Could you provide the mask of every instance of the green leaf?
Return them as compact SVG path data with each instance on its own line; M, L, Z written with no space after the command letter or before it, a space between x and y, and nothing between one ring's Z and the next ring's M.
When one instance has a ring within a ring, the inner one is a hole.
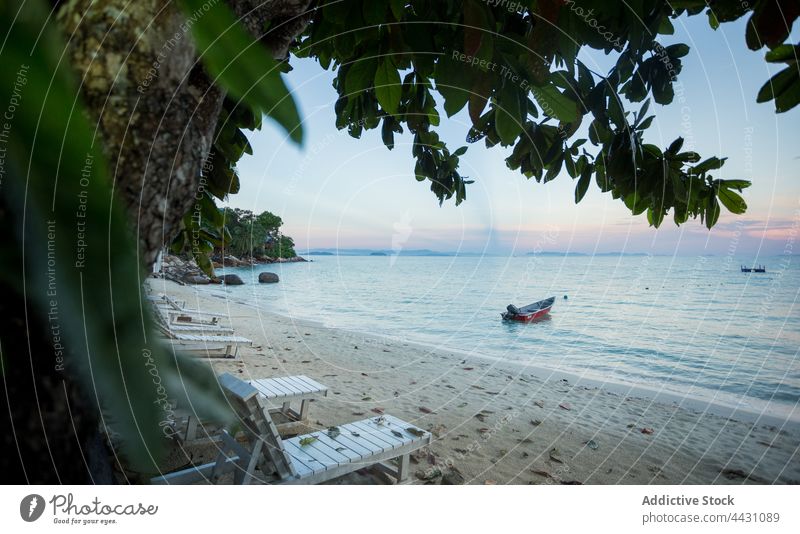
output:
M377 60L374 58L368 58L366 59L358 59L352 63L346 73L345 84L345 89L347 96L351 98L357 97L359 93L372 86L375 78L377 66Z
M727 158L722 158L712 157L707 159L701 163L697 165L692 168L693 173L697 175L701 174L710 170L715 170L721 168Z
M523 130L524 115L521 105L519 93L514 85L510 83L506 83L500 91L498 101L495 105L495 128L503 144L508 145L512 144Z
M532 87L533 96L546 115L567 123L575 122L578 116L578 109L575 102L563 94L552 84L547 84L543 86L536 86Z
M648 117L642 121L639 125L636 126L636 129L641 131L646 129L650 127L653 120L654 120L655 116L654 115L649 117Z
M715 225L719 218L720 214L720 207L714 194L712 194L707 197L706 201L705 214L705 223L707 228L710 229Z
M387 4L387 0L370 0L370 1L362 3L364 20L369 25L377 25L386 21L385 19Z
M765 56L766 61L774 63L794 61L798 61L798 57L800 57L800 45L796 45L783 44L767 52Z
M678 137L675 141L673 141L667 149L665 153L675 155L680 150L684 143L684 139L682 137Z
M798 77L798 72L797 67L790 66L775 75L766 82L758 92L756 102L763 103L778 97L790 88L793 84L797 83Z
M731 213L738 214L742 214L746 212L747 208L747 204L741 196L734 192L724 187L720 187L717 194L719 200Z
M259 43L239 24L230 8L223 2L210 3L205 0L179 0L185 14L202 13L190 28L202 62L214 80L228 90L234 98L245 102L255 111L270 116L286 130L292 140L301 145L303 138L303 132L300 117L294 101L282 79L277 63L263 46Z
M791 85L778 96L775 100L776 113L783 113L792 109L800 103L800 74L795 69L795 75ZM797 65L793 68L797 69Z
M398 21L402 19L404 15L407 2L407 0L390 0L390 8L393 14Z
M200 200L196 201L199 203L203 218L207 220L210 225L215 228L221 228L224 224L224 220L222 212L217 207L210 194L204 192Z
M688 45L681 43L668 46L665 49L670 58L680 58L686 56L690 52L690 48Z
M707 13L709 25L713 30L717 30L718 29L720 24L715 13L710 9L708 9Z
M737 180L720 180L722 187L731 188L736 189L741 192L742 190L751 186L753 184L747 180Z
M480 121L482 114L492 90L491 80L487 77L479 77L472 89L471 93L469 95L469 104L468 108L470 117L474 125L477 126Z
M470 95L468 90L472 84L471 74L464 65L456 62L449 55L445 54L436 61L435 74L436 90L445 98L444 108L448 117L451 117L460 111L467 104Z
M374 83L376 97L382 108L389 113L396 114L400 103L402 89L400 77L394 62L389 58L385 58L380 64L375 72Z
M593 170L591 165L587 165L583 170L578 181L576 185L575 192L575 204L579 203L583 198L588 190Z
M392 118L388 116L384 118L382 128L381 134L384 145L391 151L394 147L394 130L390 121Z

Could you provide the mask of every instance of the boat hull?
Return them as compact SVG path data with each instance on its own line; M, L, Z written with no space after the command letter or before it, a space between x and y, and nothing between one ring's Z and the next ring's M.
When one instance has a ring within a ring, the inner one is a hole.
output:
M547 315L550 311L551 307L549 307L527 314L517 314L513 315L509 313L505 313L501 314L504 320L528 323L535 321Z

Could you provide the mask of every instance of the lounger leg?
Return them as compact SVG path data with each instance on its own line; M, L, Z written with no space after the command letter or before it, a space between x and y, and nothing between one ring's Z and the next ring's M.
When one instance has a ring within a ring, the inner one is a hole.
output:
M409 454L405 454L398 459L398 482L401 483L405 481L409 477L410 459Z
M190 415L187 421L187 427L185 436L184 441L188 443L189 442L195 440L197 437L197 433L198 421L197 417Z
M227 458L224 450L221 449L217 456L216 463L211 473L210 479L213 484L217 484L221 476L224 472L223 468L225 465Z
M258 440L251 453L251 456L247 465L246 470L240 483L243 485L249 485L250 481L254 478L255 469L261 457L263 445L263 441Z
M302 421L306 421L308 416L309 406L309 400L304 398L301 402L301 406L299 416L299 420Z

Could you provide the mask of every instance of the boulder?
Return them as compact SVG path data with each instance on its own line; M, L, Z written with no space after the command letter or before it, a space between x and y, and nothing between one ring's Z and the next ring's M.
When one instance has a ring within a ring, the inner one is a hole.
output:
M279 282L279 278L276 273L268 272L263 272L259 274L258 279L260 283L275 283Z
M225 285L243 285L244 283L238 275L234 274L226 274L221 277L222 281Z
M188 275L184 277L184 281L189 284L203 285L211 283L210 282L209 278L203 275Z

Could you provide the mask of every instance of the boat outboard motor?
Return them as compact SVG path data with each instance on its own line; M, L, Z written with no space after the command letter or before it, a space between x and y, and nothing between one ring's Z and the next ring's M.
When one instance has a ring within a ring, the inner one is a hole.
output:
M514 315L518 315L519 314L519 310L515 305L511 304L507 306L507 310L510 314Z

